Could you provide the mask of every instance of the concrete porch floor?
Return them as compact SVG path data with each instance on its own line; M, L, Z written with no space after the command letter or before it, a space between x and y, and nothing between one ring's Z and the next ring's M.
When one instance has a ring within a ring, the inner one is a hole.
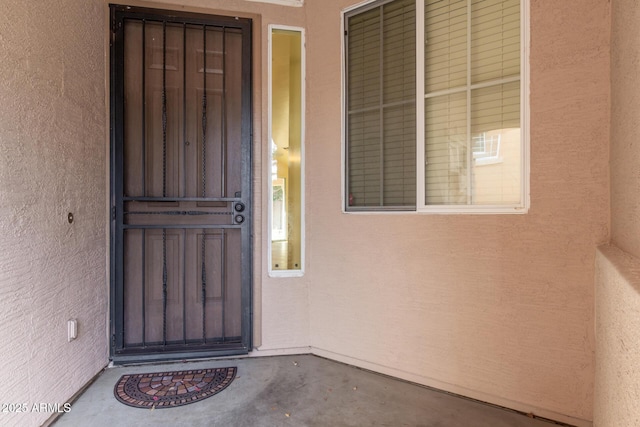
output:
M458 397L366 371L311 355L233 359L118 367L107 369L97 379L73 404L70 412L63 415L54 423L54 427L78 426L106 427L123 426L228 426L232 427L285 426L371 426L478 427L550 427L554 424L538 419L533 419L518 413ZM122 375L128 374L221 367L237 365L238 371L235 380L224 390L218 394L199 402L175 408L150 410L129 407L117 401L113 393L114 387Z

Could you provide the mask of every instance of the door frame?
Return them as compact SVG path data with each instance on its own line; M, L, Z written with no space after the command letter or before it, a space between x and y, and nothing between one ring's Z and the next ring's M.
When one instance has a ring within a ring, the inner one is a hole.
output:
M109 77L110 107L110 154L109 206L110 218L110 287L109 350L110 358L114 364L137 363L152 361L198 358L246 354L252 349L253 337L253 205L253 138L252 71L253 63L252 42L252 19L244 18L110 4L110 48ZM124 19L164 20L168 23L182 23L186 21L190 24L223 26L229 28L238 28L242 30L242 71L241 128L242 172L242 202L245 206L244 213L247 219L241 229L242 274L241 285L241 345L220 345L215 349L192 351L171 351L153 354L132 350L123 352L124 298L123 288L124 272L123 252L124 242L123 222L124 208L123 194L124 162Z

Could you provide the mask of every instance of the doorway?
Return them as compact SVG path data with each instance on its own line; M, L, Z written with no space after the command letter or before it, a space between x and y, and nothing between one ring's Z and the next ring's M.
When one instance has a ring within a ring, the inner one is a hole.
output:
M115 363L227 355L247 353L251 347L251 255L252 194L251 141L251 20L232 17L214 16L111 5L111 200L112 206L111 245L111 357Z

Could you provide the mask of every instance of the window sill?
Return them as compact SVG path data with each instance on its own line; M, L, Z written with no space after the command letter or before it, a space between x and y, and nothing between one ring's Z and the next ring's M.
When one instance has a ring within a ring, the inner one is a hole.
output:
M303 277L304 275L304 271L300 270L272 270L268 272L268 276L272 278L288 278Z
M343 209L343 214L368 215L400 215L404 214L413 215L458 215L462 214L471 215L494 215L527 214L529 209L528 207L518 205L502 206L489 205L485 206L471 206L466 205L462 206L429 206L418 208L414 210L381 209L375 210L367 210L363 209L353 210L347 210Z

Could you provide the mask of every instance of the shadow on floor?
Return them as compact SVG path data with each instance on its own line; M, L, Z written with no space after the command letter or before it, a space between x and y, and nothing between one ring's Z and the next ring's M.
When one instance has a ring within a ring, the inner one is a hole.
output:
M63 415L54 423L54 427L80 426L102 427L141 426L228 426L232 427L287 426L365 426L484 427L550 427L554 425L543 420L529 418L521 414L433 390L310 355L218 360L109 368L72 404L70 412ZM214 368L236 366L238 370L235 380L222 392L199 402L175 408L159 409L142 409L129 407L117 401L114 396L114 386L123 374Z

